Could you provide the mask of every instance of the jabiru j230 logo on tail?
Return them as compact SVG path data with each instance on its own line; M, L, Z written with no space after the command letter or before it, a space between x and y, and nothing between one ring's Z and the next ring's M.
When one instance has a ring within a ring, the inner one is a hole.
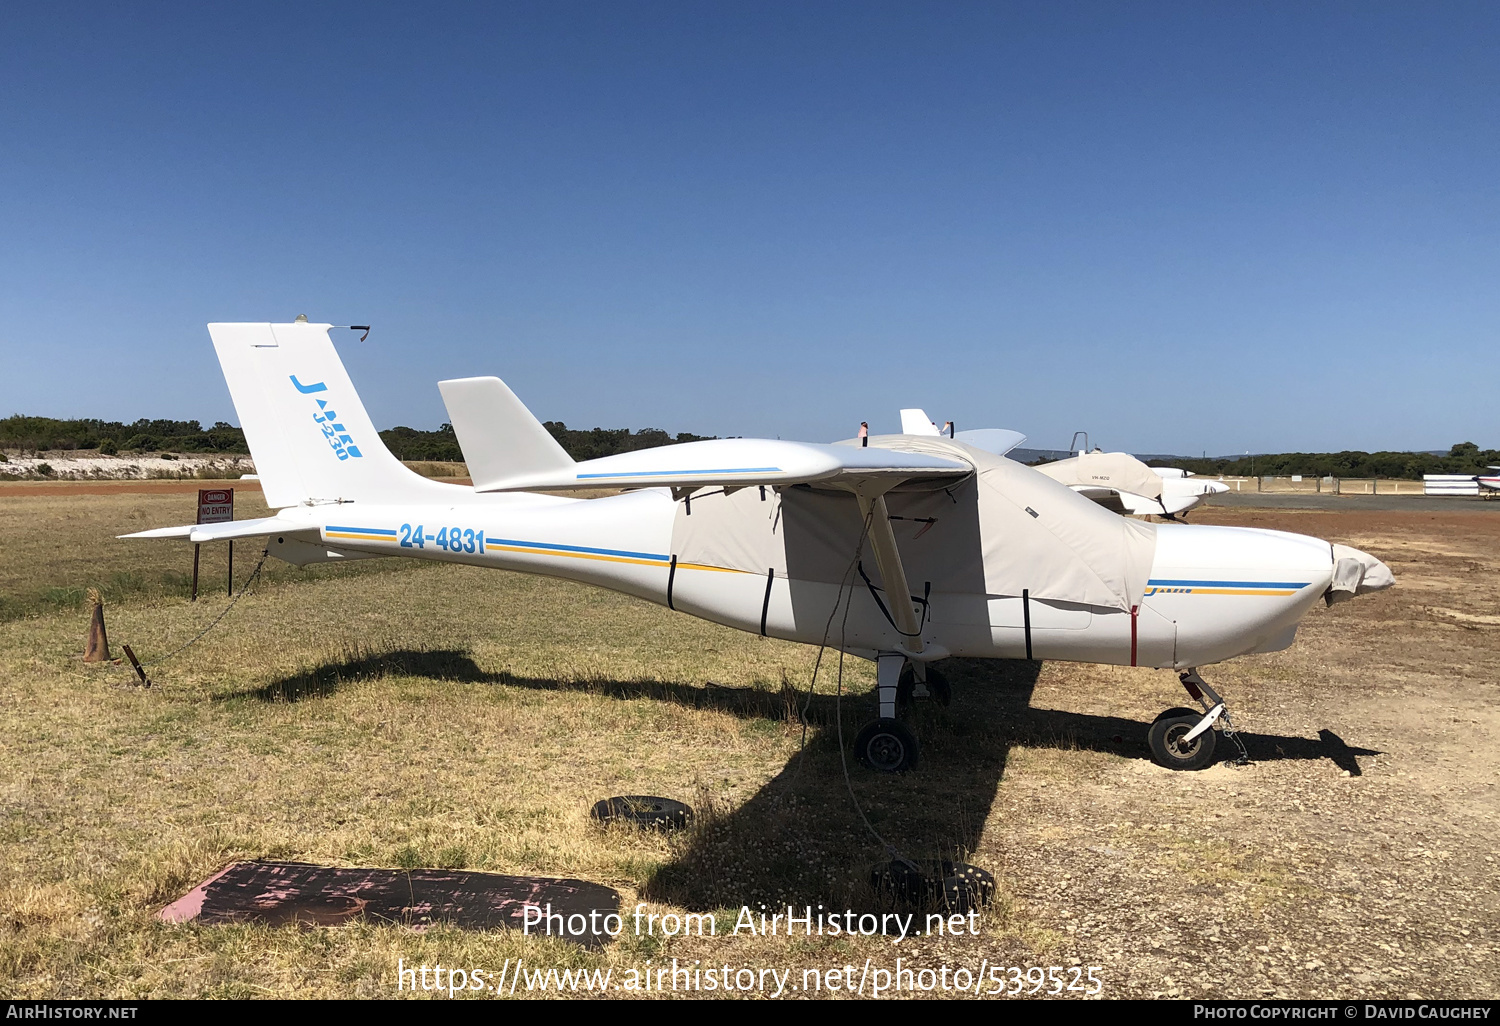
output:
M362 458L362 454L343 425L337 421L337 412L329 408L327 399L317 398L318 411L312 417L341 462L350 458ZM305 396L327 391L326 383L321 382L305 385L298 381L296 375L291 375L290 380L296 389Z

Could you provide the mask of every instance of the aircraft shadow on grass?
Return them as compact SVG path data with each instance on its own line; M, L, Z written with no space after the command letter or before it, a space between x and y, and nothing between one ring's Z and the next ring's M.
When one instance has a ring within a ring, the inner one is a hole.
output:
M742 718L806 724L806 746L748 800L733 810L700 806L697 825L676 844L675 856L651 876L643 896L695 909L817 903L837 910L869 904L869 867L890 857L881 840L911 859L962 861L977 848L1012 747L1105 752L1131 758L1149 759L1145 738L1149 722L1037 708L1030 705L1041 662L951 659L940 664L952 687L953 703L945 709L921 702L906 717L924 745L918 770L899 776L872 773L849 757L847 785L838 738L840 723L846 746L873 712L867 695L833 698L834 671L829 667L811 701L792 688L733 687L643 680L554 681L483 671L464 650L399 650L355 656L275 681L241 696L269 702L295 702L327 696L362 680L391 675L558 691L580 691L625 700L645 699L713 710ZM1329 759L1355 776L1360 772L1356 757L1381 753L1351 746L1325 728L1317 739L1241 732L1252 762ZM852 789L869 827L849 798ZM1234 749L1221 739L1221 754Z

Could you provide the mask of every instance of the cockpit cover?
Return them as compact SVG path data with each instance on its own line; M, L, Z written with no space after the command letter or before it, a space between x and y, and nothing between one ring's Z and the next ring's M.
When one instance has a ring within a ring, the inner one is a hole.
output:
M1111 489L1160 500L1163 489L1162 478L1144 463L1125 453L1085 452L1075 457L1036 467L1037 471L1067 486L1080 486Z
M1141 601L1154 557L1155 526L1113 514L1083 496L1025 466L962 443L926 438L886 442L892 448L939 455L938 448L973 463L976 474L952 486L888 492L886 499L906 575L912 589L1012 597L1028 591L1032 597L1127 611ZM853 495L804 485L781 489L747 487L727 494L709 489L678 505L672 545L680 564L698 564L828 583L844 581L854 565L863 522ZM881 583L868 540L856 560L873 582Z

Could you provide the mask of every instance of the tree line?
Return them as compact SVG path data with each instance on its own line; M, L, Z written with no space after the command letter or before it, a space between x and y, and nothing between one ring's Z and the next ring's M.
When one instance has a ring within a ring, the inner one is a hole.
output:
M1426 452L1363 452L1262 454L1251 456L1210 458L1152 459L1150 465L1181 467L1196 474L1214 476L1286 476L1293 475L1352 478L1420 479L1427 474L1477 474L1492 466L1500 466L1500 450L1482 450L1473 442L1462 442L1452 446L1446 455Z
M106 454L153 451L228 453L249 453L241 428L219 421L206 430L197 420L186 421L142 419L129 423L91 419L60 419L19 415L0 419L0 448L38 452L52 450L96 450Z
M660 429L648 428L638 430L593 428L588 430L569 429L563 422L546 421L543 425L573 459L580 461L636 450L714 438L683 432L673 435ZM402 425L379 433L387 448L401 460L462 461L462 453L451 425L446 423L434 431L420 431Z
M249 449L242 429L221 421L206 429L198 421L154 420L143 419L130 423L88 419L58 419L17 414L0 420L0 448L34 452L58 450L95 450L105 454L157 452L248 454ZM564 423L548 421L543 425L574 460L592 459L624 452L710 438L685 432L672 435L658 428L570 430ZM420 431L403 425L379 432L382 441L400 460L461 462L463 457L451 424L444 424L434 431Z
M38 452L52 450L97 450L104 454L155 452L248 454L243 430L222 421L206 429L197 421L142 419L129 423L91 419L70 420L19 415L0 419L0 448ZM1196 474L1219 476L1317 476L1420 479L1424 474L1474 474L1500 464L1500 450L1482 450L1473 442L1454 444L1446 455L1421 452L1363 452L1262 454L1253 456L1151 460L1152 465L1182 467ZM674 434L658 429L571 429L558 420L543 424L571 457L581 461L636 450L711 438L685 432ZM462 462L463 456L451 425L445 423L433 432L399 426L379 432L381 439L400 460Z

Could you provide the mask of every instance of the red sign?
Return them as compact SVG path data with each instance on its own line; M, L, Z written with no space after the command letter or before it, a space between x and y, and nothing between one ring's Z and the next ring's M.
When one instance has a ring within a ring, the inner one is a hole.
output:
M198 494L199 498L197 520L197 524L205 524L232 521L234 517L233 502L235 493L232 489L200 489Z

